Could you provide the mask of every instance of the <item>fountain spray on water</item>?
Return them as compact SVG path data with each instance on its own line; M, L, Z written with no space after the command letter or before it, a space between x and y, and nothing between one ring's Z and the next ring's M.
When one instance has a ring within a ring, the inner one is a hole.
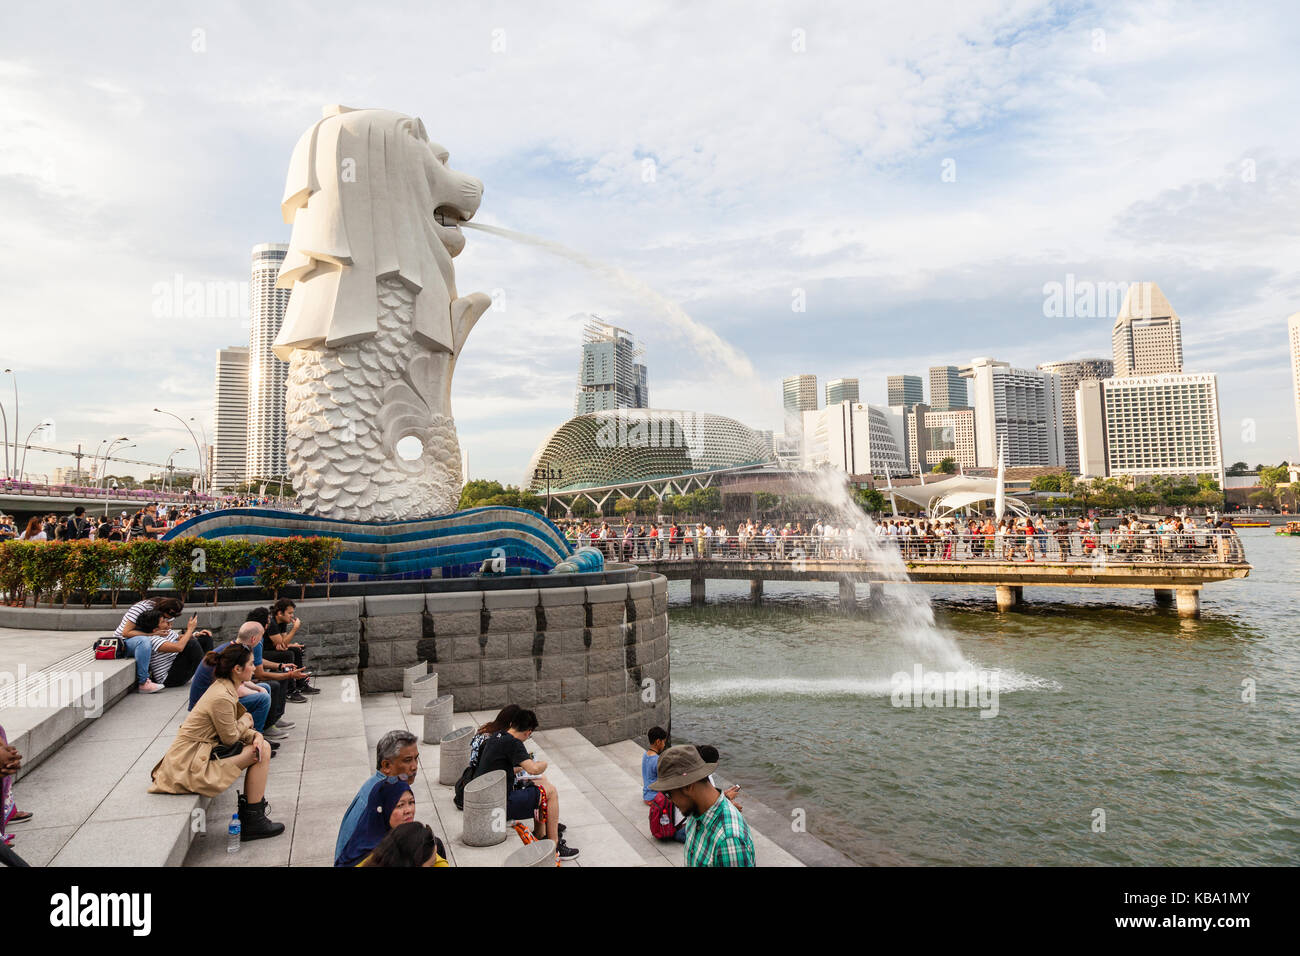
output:
M835 471L816 472L808 478L808 493L822 504L825 510L822 520L848 532L851 547L873 565L885 583L872 583L873 588L881 587L883 600L872 602L878 618L883 615L899 638L903 649L924 667L949 671L969 670L970 666L952 637L938 629L928 596L921 587L910 580L898 549L877 533L876 526L851 495L842 473Z

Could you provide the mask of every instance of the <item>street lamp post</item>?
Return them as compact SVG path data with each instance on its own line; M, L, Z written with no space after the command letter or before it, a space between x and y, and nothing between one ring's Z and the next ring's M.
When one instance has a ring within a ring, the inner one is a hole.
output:
M103 482L103 474L100 461L100 453L103 449L106 443L113 443L114 444L119 441L127 441L128 437L124 436L118 439L106 439L102 440L96 450L95 456L92 463L92 473L96 475L95 482L95 487L99 487ZM102 464L105 468L107 464L107 457L106 455ZM112 445L108 445L111 451Z
M164 470L163 491L165 495L169 482L168 480L174 472L174 465L172 461L173 457L178 453L185 450L184 446L173 450L167 457Z
M155 412L168 415L176 419L186 430L197 447L199 443L194 433L187 423L179 416L171 412L168 412L158 408L153 408ZM203 464L200 459L198 472L201 476L203 472ZM202 480L200 486L202 488Z
M551 484L552 480L558 481L562 479L562 469L555 469L547 467L540 467L535 469L534 474L534 480L545 480L547 491L546 517L549 521L549 513L551 505Z
M4 410L4 406L0 402L0 421L3 421L4 449L4 457L5 463L4 478L10 478L9 457L9 444L7 415Z
M5 368L3 374L8 374L13 376L14 391L14 413L15 419L13 424L14 430L14 474L17 475L18 471L18 451L17 442L19 431L18 385L17 384L16 373L10 368Z
M129 441L128 437L124 436L113 440L104 454L102 471L106 472L107 466L112 452L120 442ZM104 475L101 475L100 481L97 483L97 487L104 484Z
M201 464L200 475L200 494L210 490L210 476L209 472L210 462L210 450L206 436L206 430L202 422L194 417L190 417L190 421L198 425L202 439L202 445L200 449Z
M100 441L92 457L92 464L91 473L96 487L98 487L99 479L98 461L100 453L107 439Z
M25 470L26 454L32 437L36 431L51 424L46 421L42 421L32 428L25 440L23 447L22 462L20 470L20 481L24 480Z

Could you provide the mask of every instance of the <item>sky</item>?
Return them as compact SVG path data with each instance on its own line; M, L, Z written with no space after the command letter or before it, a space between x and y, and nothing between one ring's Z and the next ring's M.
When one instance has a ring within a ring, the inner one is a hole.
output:
M1186 370L1218 372L1225 462L1297 460L1297 427L1286 341L1286 316L1300 310L1300 127L1295 122L1300 22L1290 2L1134 2L642 3L141 3L109 12L77 4L6 2L0 41L0 362L18 377L20 432L49 419L44 444L93 451L103 438L129 436L128 458L194 464L194 441L156 406L212 426L215 350L249 341L245 301L170 311L161 291L179 282L213 290L247 280L252 245L289 239L278 209L291 149L326 104L387 108L419 117L456 167L486 184L478 221L542 237L608 267L602 270L485 232L471 232L456 265L459 292L486 291L496 302L473 331L456 370L452 404L472 477L518 483L538 442L571 414L585 313L629 328L645 345L652 406L726 414L756 428L780 430L782 376L859 377L864 401L885 403L885 377L987 355L1019 366L1109 354L1113 312L1050 308L1048 289L1157 281L1182 318ZM29 452L29 476L71 460ZM0 396L13 428L13 376L3 375ZM648 287L690 317L675 317L637 289Z

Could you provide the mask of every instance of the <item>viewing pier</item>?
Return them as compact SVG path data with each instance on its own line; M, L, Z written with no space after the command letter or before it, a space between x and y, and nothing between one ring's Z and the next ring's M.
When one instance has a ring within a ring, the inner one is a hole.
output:
M881 544L898 556L845 541L791 537L779 539L774 550L756 539L743 547L693 539L673 547L659 539L634 539L627 555L615 555L672 580L691 580L692 604L705 604L707 579L750 580L752 601L761 603L764 581L837 582L841 609L851 611L857 606L857 584L884 585L897 580L899 561L911 582L994 588L998 611L1008 611L1023 603L1025 587L1135 588L1152 590L1157 604L1175 605L1180 617L1199 617L1201 589L1208 584L1245 577L1251 572L1238 536L1207 533L1176 542L1157 535L1130 537L1102 533L1091 543L1079 534L1037 541L1014 535L1003 539L963 536L922 539L887 540ZM621 540L609 543L620 550L628 542ZM870 602L878 600L873 587Z

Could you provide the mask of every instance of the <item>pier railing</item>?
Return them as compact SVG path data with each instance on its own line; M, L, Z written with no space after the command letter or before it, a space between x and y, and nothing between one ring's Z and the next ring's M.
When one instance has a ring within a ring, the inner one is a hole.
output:
M810 535L742 538L737 536L631 537L596 538L582 542L601 549L610 561L666 562L703 560L772 561L804 560L858 562L870 560L878 547L887 548L909 563L1036 562L1093 565L1112 563L1197 564L1247 564L1241 539L1229 530L1205 528L1166 533L1117 529L1036 534L963 534L876 535L872 546L862 534Z

